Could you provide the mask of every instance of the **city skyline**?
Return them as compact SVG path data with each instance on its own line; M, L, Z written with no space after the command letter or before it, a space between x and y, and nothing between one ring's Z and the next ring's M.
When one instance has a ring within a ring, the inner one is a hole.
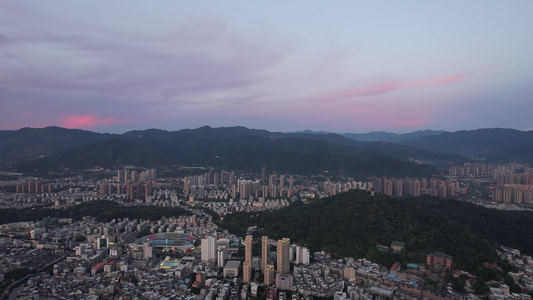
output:
M533 22L529 16L533 3L524 1L513 2L451 1L439 3L404 2L400 3L328 3L296 1L291 3L273 2L252 4L242 1L218 3L161 1L157 4L125 1L78 3L62 1L42 3L33 1L5 1L0 4L0 117L0 130L14 130L24 127L56 126L114 133L151 128L177 130L185 128L242 126L283 132L305 130L358 133L376 131L403 133L426 129L453 131L498 127L528 130L533 128L529 112L533 110L533 71L532 40Z

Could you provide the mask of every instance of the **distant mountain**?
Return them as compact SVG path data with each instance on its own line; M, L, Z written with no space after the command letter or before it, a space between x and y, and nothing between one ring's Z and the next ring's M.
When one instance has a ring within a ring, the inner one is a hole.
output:
M377 141L397 143L403 141L414 139L419 137L426 136L438 135L445 132L441 130L423 130L419 131L402 134L399 134L380 131L359 134L355 133L341 133L336 135L344 136L349 139L365 142L373 142ZM325 135L332 134L332 133L321 131L317 131L306 130L300 131L294 133L301 134L306 134Z
M176 131L169 131L154 129L131 131L123 134L101 134L88 131L66 129L55 127L0 132L0 150L5 152L3 163L17 164L8 170L16 171L45 173L51 169L62 170L69 169L78 170L96 166L107 167L124 164L152 167L173 165L204 166L240 170L257 170L264 166L277 171L304 174L317 174L326 171L338 174L346 174L359 177L370 176L430 176L438 171L434 166L446 166L467 161L464 157L422 150L406 145L382 142L363 142L354 140L335 134L285 133L239 127L212 128L207 126L194 129L187 129Z
M511 129L491 128L493 129L482 129L466 131L447 132L434 136L426 136L403 142L401 144L410 146L430 151L437 151L443 153L454 154L485 159L490 162L504 162L515 161L527 163L533 163L533 131L522 131Z
M6 163L39 158L37 157L47 156L53 153L71 148L77 145L96 142L115 138L120 135L106 134L101 134L83 130L72 129L68 129L57 127L47 127L43 128L23 128L19 130L7 131L0 131L0 163Z
M137 130L129 131L121 135L123 137L131 139L135 139L150 138L155 139L166 138L172 136L172 132L164 130L158 129L148 129L144 130Z
M420 137L427 136L432 136L441 134L445 132L441 130L422 130L419 131L402 134L391 133L379 131L361 134L348 133L342 134L344 136L348 138L360 141L382 141L396 143L413 139Z
M163 164L169 162L156 146L146 142L141 142L133 140L116 138L114 139L86 144L82 144L66 150L54 153L47 157L16 164L16 170L43 175L52 170L69 168L68 169L80 170L96 166L106 167L116 165L126 164L142 166L154 166Z
M183 137L189 137L194 136L198 138L227 137L252 136L256 136L268 138L275 138L284 134L280 133L275 133L264 130L252 129L240 126L232 127L225 127L213 128L209 126L204 126L196 129L184 129L177 131L170 131L172 132L157 129L153 129L138 131L131 131L123 134L124 137L128 138L147 139L145 138L154 139L174 138Z
M402 177L429 176L438 172L435 167L425 164L415 163L407 152L397 152L389 149L366 146L366 147L338 144L324 141L300 138L284 137L270 138L250 135L240 136L232 136L228 133L220 135L205 132L201 129L200 134L181 134L164 138L114 139L95 143L80 145L67 150L55 153L47 157L16 165L17 170L25 172L46 172L51 169L83 169L95 166L107 167L122 164L129 164L148 167L158 167L172 165L203 166L237 170L259 170L263 166L281 172L300 174L321 174L327 170L331 174L344 174L362 178L373 175ZM442 157L449 157L454 160L456 157L439 155Z

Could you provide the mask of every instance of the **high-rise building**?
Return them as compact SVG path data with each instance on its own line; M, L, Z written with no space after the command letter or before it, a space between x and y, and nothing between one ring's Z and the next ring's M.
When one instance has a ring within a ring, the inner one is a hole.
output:
M143 258L145 259L149 259L153 257L155 250L155 248L150 242L148 238L144 243L143 246Z
M421 194L420 192L421 188L421 184L419 180L415 180L414 182L414 186L412 195L416 197L416 196L420 196Z
M281 239L283 240L278 240L277 251L277 272L283 275L289 274L290 270L290 239L286 238Z
M145 195L146 197L151 196L152 196L153 191L152 182L151 180L149 181L145 184Z
M245 261L243 264L243 282L250 282L251 280L252 270L252 266L251 262L249 262Z
M37 192L35 190L35 186L34 182L30 181L29 183L28 181L28 191L29 193L33 193Z
M428 187L428 183L426 178L422 178L421 180L420 178L420 188L422 189L426 189L427 191ZM421 193L422 195L422 192Z
M144 196L143 191L144 193L144 182L140 181L138 181L135 186L136 191L135 194L137 199L138 199Z
M437 188L437 180L435 179L430 179L429 184L429 188L432 189L436 190Z
M253 236L251 235L247 235L245 239L245 262L250 262L251 264L252 258L252 248Z
M226 260L227 254L226 250L226 246L218 246L218 251L217 255L218 259L217 258L218 266L219 268L223 268Z
M105 183L101 183L100 185L99 183L99 195L106 195L106 185Z
M295 262L298 264L304 264L306 265L310 263L310 257L308 248L304 247L297 246L296 249L296 257Z
M233 171L230 172L229 180L229 184L232 185L236 183L235 172Z
M402 181L398 180L394 180L393 183L393 194L397 196L403 196L403 188Z
M135 194L134 185L132 181L131 180L126 183L126 194L128 195L128 199L132 200L135 199Z
M386 179L384 180L383 181L383 193L387 195L393 195L393 185L391 180Z
M269 176L269 185L271 186L275 186L277 182L277 178L276 174L273 174Z
M238 183L238 190L240 198L241 199L246 199L251 195L253 195L254 189L254 182L250 180L239 180Z
M275 276L274 267L273 265L266 265L264 269L264 284L268 286L273 284L275 279L274 274Z
M383 190L383 180L380 178L375 177L373 183L373 187L375 192L382 192Z
M269 243L268 236L263 236L261 241L262 246L261 267L264 272L265 270L265 269L268 264L268 259L270 251L270 247Z
M213 181L213 185L216 187L218 187L220 184L220 176L219 178L220 174L218 173L214 173Z
M100 249L106 247L108 247L109 241L107 237L103 236L102 236L96 240L96 249Z
M201 240L201 258L202 262L207 263L214 263L216 260L216 240L215 236L210 236L206 238Z

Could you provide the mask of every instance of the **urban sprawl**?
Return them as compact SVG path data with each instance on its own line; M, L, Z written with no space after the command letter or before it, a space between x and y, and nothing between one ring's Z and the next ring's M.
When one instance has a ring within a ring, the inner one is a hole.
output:
M533 204L533 168L516 165L466 164L449 168L449 176L430 178L370 178L364 182L349 178L341 180L329 178L327 174L311 177L270 173L264 168L257 174L245 174L233 171L212 172L195 169L196 174L177 178L158 178L156 170L130 167L117 171L95 169L94 172L106 173L110 179L95 179L89 175L56 179L30 178L1 182L0 208L26 209L44 207L60 210L94 200L109 200L124 206L178 207L188 211L187 215L162 218L158 220L116 218L108 222L100 222L87 216L80 220L70 218L1 224L0 241L0 284L4 291L1 298L26 299L171 299L218 300L259 298L280 300L319 297L336 299L479 299L472 291L477 277L464 271L455 269L452 256L438 252L427 253L427 261L383 266L361 258L348 257L338 258L318 249L311 249L292 243L289 238L277 240L257 234L257 228L250 227L246 236L237 236L220 227L206 208L223 219L227 214L281 209L298 200L306 201L329 196L353 189L358 189L400 197L428 195L439 197L452 197L499 209L528 209L527 204ZM489 299L533 299L527 294L533 292L533 259L517 250L502 246L499 255L517 268L518 272L509 274L522 289L522 293L512 293L504 282L490 282ZM466 278L466 293L460 293L444 282L444 276L451 273L455 277ZM390 241L390 245L376 245L383 251L403 251L403 241ZM483 200L469 194L474 186L481 187L488 196ZM17 278L13 275L21 270L26 272ZM495 269L499 265L487 264Z

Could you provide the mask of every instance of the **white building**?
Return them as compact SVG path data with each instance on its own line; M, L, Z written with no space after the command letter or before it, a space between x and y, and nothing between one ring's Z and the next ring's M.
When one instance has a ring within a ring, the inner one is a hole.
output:
M308 265L310 262L310 258L309 249L305 247L296 246L296 258L295 263L297 264L301 264Z
M216 236L210 236L206 238L201 240L201 258L202 262L207 263L215 263L217 258L216 255Z
M218 266L219 268L223 268L226 260L227 255L226 246L218 246L218 256L217 254L218 260ZM202 248L202 253L203 251L203 246ZM203 261L203 258L202 259Z

